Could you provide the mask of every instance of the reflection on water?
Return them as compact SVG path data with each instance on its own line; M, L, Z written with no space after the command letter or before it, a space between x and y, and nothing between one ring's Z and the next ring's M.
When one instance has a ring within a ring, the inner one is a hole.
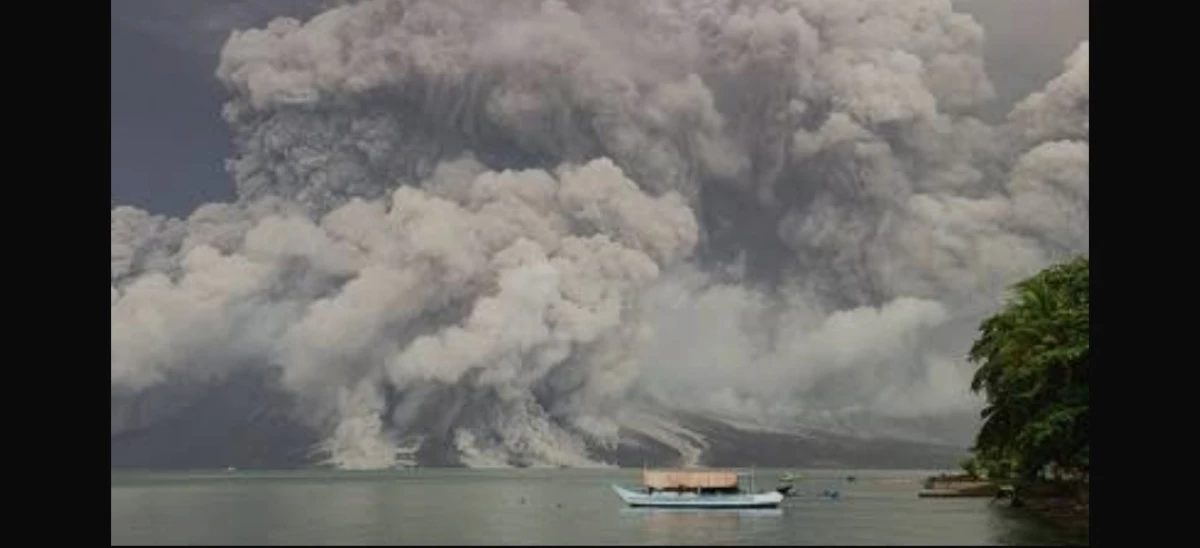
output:
M778 527L778 521L784 516L783 509L683 509L661 508L623 508L620 513L623 520L641 525L649 542L673 544L704 542L724 544L743 536L757 525L756 521L768 521L770 527Z

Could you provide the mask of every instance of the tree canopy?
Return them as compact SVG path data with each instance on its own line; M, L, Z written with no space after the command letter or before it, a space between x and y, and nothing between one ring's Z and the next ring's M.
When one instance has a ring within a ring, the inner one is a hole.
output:
M977 465L994 476L1034 479L1049 466L1060 472L1087 474L1089 448L1088 425L1089 391L1089 263L1085 256L1050 267L1017 284L1013 295L1001 311L981 323L979 336L970 350L970 360L979 365L971 385L972 392L984 392L987 404L982 413L983 423L976 439L974 450Z

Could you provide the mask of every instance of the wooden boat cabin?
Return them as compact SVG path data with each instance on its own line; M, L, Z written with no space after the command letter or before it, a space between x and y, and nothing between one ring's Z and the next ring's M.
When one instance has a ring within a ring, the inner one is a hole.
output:
M721 470L643 470L642 479L643 484L650 494L657 492L694 492L698 494L736 494L740 492L737 472Z

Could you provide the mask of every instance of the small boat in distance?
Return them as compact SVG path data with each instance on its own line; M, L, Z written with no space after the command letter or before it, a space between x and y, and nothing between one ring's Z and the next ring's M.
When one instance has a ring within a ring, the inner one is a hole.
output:
M751 473L751 490L743 490L739 483L739 473L732 471L698 469L678 470L642 470L642 488L632 489L612 484L613 489L626 504L633 507L744 509L777 508L785 497L778 491L755 492L753 488L753 476Z

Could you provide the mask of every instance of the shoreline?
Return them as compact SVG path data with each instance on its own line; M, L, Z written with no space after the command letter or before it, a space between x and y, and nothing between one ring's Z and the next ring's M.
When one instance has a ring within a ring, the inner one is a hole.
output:
M1025 511L1060 525L1074 529L1088 529L1090 514L1088 484L1058 482L1036 483L1015 491L1009 486L993 481L966 475L940 475L926 478L918 496L925 498L948 497L1005 499L1009 508Z
M1086 489L1082 496L1058 492L1050 493L1036 493L1021 494L1018 499L1020 504L1014 505L1010 503L1010 507L1027 511L1054 523L1068 528L1087 530L1090 524L1090 506Z

